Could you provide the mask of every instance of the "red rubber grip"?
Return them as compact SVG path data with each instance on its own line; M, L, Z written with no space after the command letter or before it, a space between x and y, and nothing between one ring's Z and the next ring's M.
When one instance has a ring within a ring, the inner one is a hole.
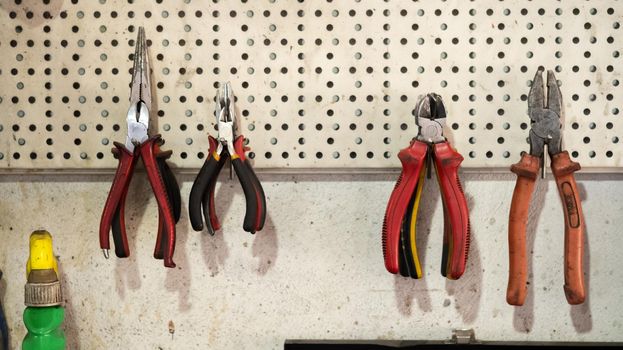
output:
M444 245L447 250L447 264L445 264L445 272L444 276L450 279L458 279L464 273L468 256L470 237L470 228L468 208L464 194L458 175L458 170L464 158L450 146L449 142L441 142L433 145L435 164L444 207Z
M159 220L162 220L162 228L164 231L165 242L157 242L156 249L154 254L157 259L159 244L165 244L164 255L164 266L172 268L176 266L173 260L173 256L175 248L176 231L172 205L168 197L166 187L157 163L156 156L160 152L159 145L161 141L160 135L154 135L140 146L140 152L146 171L147 175L158 204L159 210Z
M249 148L245 147L244 144L245 139L243 135L239 135L234 142L234 150L239 157L246 173L247 179L250 183L253 189L253 199L247 199L247 210L255 210L254 215L251 215L248 211L245 215L245 222L244 226L245 230L254 233L262 230L265 222L266 212L266 200L263 188L249 161L246 156L246 152Z
M211 178L208 184L207 203L208 211L208 215L203 214L210 220L209 224L213 231L217 231L222 227L216 213L215 204L215 189L219 171L218 171L216 175ZM213 136L208 136L209 144L209 151L208 158L213 156L217 149L218 142Z
M402 164L402 171L388 202L383 225L382 240L383 253L386 269L391 273L395 274L399 273L399 247L400 233L404 217L412 195L416 188L420 173L426 161L426 156L428 149L428 144L416 140L412 140L410 146L400 151L398 157Z
M99 232L100 244L101 249L110 250L110 231L115 214L119 209L120 229L121 237L115 240L121 242L123 246L115 247L117 257L128 257L130 253L126 233L124 219L124 209L125 199L129 184L131 180L136 162L138 158L132 153L121 143L114 142L115 148L111 149L113 153L119 161L117 169L101 216Z
M243 135L238 135L234 141L234 150L241 160L244 161L247 159L246 156L246 151L248 148L244 146L244 143L245 139Z

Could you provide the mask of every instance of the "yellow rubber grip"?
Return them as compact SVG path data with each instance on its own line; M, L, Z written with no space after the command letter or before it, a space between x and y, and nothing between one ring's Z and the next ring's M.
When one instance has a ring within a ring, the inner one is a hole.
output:
M417 253L416 236L416 229L417 215L422 192L425 177L426 170L424 166L420 174L420 178L417 185L416 193L416 197L415 201L411 215L410 226L410 239L412 255L414 263L416 270L416 274L418 279L422 277L422 271L421 267Z

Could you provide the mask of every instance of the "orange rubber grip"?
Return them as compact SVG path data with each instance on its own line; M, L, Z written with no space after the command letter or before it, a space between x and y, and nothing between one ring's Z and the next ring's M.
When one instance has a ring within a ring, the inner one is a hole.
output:
M526 228L531 198L540 166L540 158L539 158L526 153L522 155L520 162L511 166L511 171L518 175L510 207L508 240L509 244L509 275L506 299L509 304L518 306L523 305L527 292Z
M565 255L564 259L565 263L565 281L564 290L568 303L573 305L583 303L586 295L584 282L583 269L583 253L584 221L580 199L573 173L580 169L580 165L570 160L569 153L565 151L552 156L552 170L555 177L562 203L564 212L565 232Z

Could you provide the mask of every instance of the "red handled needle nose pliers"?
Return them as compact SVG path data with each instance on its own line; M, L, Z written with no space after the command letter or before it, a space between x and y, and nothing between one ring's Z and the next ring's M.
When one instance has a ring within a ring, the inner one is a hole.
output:
M507 302L512 305L523 305L527 292L527 274L526 229L530 202L539 170L544 170L544 149L546 145L551 161L551 166L563 205L565 226L564 263L564 291L569 304L579 304L585 301L585 291L583 271L583 255L584 221L580 199L573 173L581 169L579 164L571 160L568 152L562 150L561 116L562 112L562 96L553 71L547 71L547 99L542 75L544 70L539 68L533 80L528 97L529 116L532 124L529 133L530 152L522 155L520 161L511 167L511 171L518 175L512 199L509 217L509 278L507 290Z
M127 137L125 145L114 141L113 155L120 161L102 214L99 233L100 237L100 245L107 259L110 250L109 233L112 228L116 256L122 258L128 257L130 253L126 233L124 216L125 202L130 182L138 159L142 159L151 186L157 200L159 212L159 222L157 239L154 254L155 259L163 259L165 267L175 267L173 260L176 231L175 226L180 217L181 209L181 200L179 187L173 174L166 161L171 155L171 151L162 152L159 147L164 143L159 135L149 136L148 132L151 106L152 102L150 76L150 68L144 30L141 26L138 31L132 75L130 106L127 115Z
M402 171L389 200L385 215L382 238L385 267L391 273L417 279L422 277L422 269L417 255L416 238L416 224L418 208L427 169L430 175L430 162L434 163L442 196L444 212L444 229L441 274L450 279L458 279L464 273L469 249L470 229L467 203L458 176L458 169L464 158L453 149L443 134L443 127L446 117L445 107L439 94L430 93L421 99L416 108L416 123L419 127L419 133L411 142L409 146L399 152L398 156L402 164Z
M221 227L215 211L214 195L217 178L226 160L230 159L243 190L246 202L246 212L243 223L243 229L248 232L255 233L263 228L266 215L266 201L263 189L245 154L246 149L244 136L235 134L238 130L238 120L235 110L235 97L229 82L222 85L222 91L217 91L216 102L216 113L218 134L217 139L209 135L209 154L192 187L189 200L189 215L192 227L196 231L201 231L203 227L202 208L209 234L213 234Z

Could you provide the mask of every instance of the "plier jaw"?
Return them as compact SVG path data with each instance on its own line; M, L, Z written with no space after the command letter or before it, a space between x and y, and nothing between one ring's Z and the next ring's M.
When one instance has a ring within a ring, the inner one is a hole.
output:
M531 128L529 134L530 154L537 157L542 157L544 152L545 145L547 145L550 156L560 153L562 150L561 120L562 110L562 96L556 79L553 71L548 70L547 75L547 92L546 94L542 75L544 69L539 69L536 73L532 83L528 97L528 109L531 122Z
M443 126L445 125L446 115L445 107L442 100L441 96L435 93L430 93L420 98L420 99L416 107L416 124L419 128L417 140L431 144L447 141L443 134Z
M125 146L130 152L134 152L135 146L139 146L149 138L148 132L149 126L150 111L152 104L151 84L149 58L147 51L147 46L143 27L139 27L138 34L135 44L135 49L132 72L132 76L130 96L130 106L127 113L127 129L128 131Z
M135 52L133 58L133 64L130 99L130 104L136 104L139 102L144 102L150 109L152 105L150 60L147 51L147 43L145 37L145 32L143 27L139 27L137 38L135 44Z
M218 144L216 152L220 155L224 149L227 149L230 155L235 155L236 151L233 145L234 145L237 117L235 113L235 98L230 83L226 82L221 89L217 91L215 113L217 121L218 137L217 136Z
M149 108L144 102L140 101L136 103L131 104L127 114L127 135L125 145L128 150L133 153L136 146L139 146L145 142L149 137L148 133L149 123Z

